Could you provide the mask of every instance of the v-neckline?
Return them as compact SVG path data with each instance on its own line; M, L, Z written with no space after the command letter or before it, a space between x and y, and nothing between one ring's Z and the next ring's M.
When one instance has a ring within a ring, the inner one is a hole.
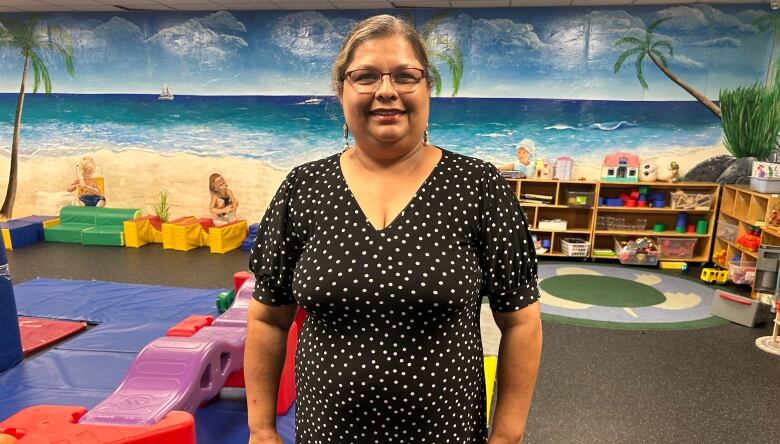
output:
M437 162L427 176L421 183L402 209L391 219L386 226L380 229L370 220L365 211L353 192L348 183L344 174L341 164L341 155L345 152L343 151L335 156L337 172L342 183L366 223L374 232L379 233L385 232L393 226L401 217L415 200L419 197L420 194L436 174L443 163L447 152L440 147L436 147L441 151L441 155Z

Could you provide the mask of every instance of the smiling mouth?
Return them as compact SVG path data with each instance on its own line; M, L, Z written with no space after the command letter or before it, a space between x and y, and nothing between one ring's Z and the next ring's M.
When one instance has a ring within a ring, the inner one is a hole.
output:
M393 117L405 114L405 112L400 110L375 110L370 112L371 115L373 115L381 117Z

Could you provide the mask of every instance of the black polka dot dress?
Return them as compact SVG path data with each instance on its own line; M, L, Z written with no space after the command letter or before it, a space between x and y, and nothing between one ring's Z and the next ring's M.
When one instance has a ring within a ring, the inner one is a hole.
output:
M264 216L249 262L257 280L254 296L261 303L280 306L297 303L310 314L300 334L296 360L296 444L347 443L484 443L487 436L485 411L486 397L479 321L482 295L488 296L492 311L516 311L538 300L537 265L526 218L508 185L494 166L483 161L443 150L442 158L403 211L384 230L375 229L359 207L342 174L338 154L297 167L284 180Z

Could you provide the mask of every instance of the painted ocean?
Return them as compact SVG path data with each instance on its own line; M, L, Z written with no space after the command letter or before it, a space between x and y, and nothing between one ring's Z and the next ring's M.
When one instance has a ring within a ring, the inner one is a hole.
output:
M22 157L43 156L76 156L100 149L150 151L162 154L190 153L209 156L220 155L262 159L279 168L287 169L302 162L340 151L342 118L339 104L331 97L323 97L319 104L304 104L311 97L279 96L178 96L172 101L158 101L156 95L36 95L26 95L20 152ZM490 160L511 160L518 141L527 136L537 143L537 155L552 158L562 155L596 158L614 150L627 150L649 155L674 149L710 146L719 143L722 137L721 123L697 102L636 102L470 98L433 98L430 128L432 143L451 150ZM9 153L17 94L0 94L0 149Z

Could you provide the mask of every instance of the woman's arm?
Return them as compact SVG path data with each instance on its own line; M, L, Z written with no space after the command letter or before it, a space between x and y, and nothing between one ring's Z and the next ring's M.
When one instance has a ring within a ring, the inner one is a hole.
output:
M540 303L536 302L518 311L502 313L494 312L494 318L502 334L499 349L497 379L496 407L493 418L493 424L488 444L517 444L522 442L539 367L542 344L542 332L540 314Z
M276 409L280 378L284 364L288 331L292 323L297 308L296 304L280 307L274 307L252 300L249 307L247 325L248 329L245 347L244 369L250 437L249 444L268 443L283 444L276 431Z

